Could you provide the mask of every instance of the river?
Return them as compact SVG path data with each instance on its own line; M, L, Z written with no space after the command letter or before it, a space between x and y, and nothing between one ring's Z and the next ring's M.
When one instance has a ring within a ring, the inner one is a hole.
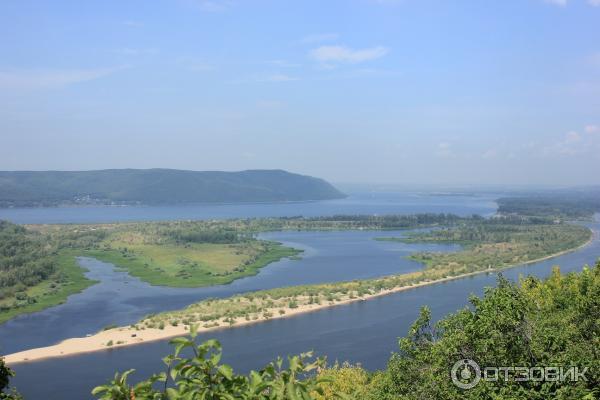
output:
M91 259L80 259L81 263L90 269L89 275L103 281L82 294L72 296L66 304L41 312L18 318L0 327L0 341L3 351L52 343L64 337L84 335L110 323L122 323L151 310L183 306L206 296L222 296L241 291L296 284L374 277L420 268L402 256L418 249L405 244L373 241L378 232L356 231L352 232L273 232L264 235L305 250L302 261L283 260L263 268L258 275L236 281L230 285L199 289L179 289L152 287L113 269L110 265ZM430 305L435 319L464 307L470 293L481 295L484 287L495 285L496 274L483 274L468 278L409 290L378 298L268 322L203 334L201 339L218 338L224 345L224 361L232 364L237 371L243 372L253 368L259 368L278 355L294 354L312 349L331 360L346 360L360 363L370 369L383 368L391 352L395 350L398 337L406 334L408 328L418 315L419 306ZM124 348L15 365L16 376L12 382L29 399L91 399L90 389L109 380L115 371L135 368L134 381L161 370L161 358L171 351L166 340ZM377 198L364 207L358 203L333 213L326 204L321 215L347 213L350 208L363 210L355 213L370 213L453 212L464 215L475 213L488 215L494 203L487 197L463 198L462 203L455 197L423 197L417 210L412 202L404 203L413 197L397 196L394 200ZM585 263L592 264L600 254L599 223L591 223L596 235L594 241L585 248L547 261L506 270L503 275L515 280L519 274L547 275L555 264L560 265L563 271L578 271ZM85 215L71 214L67 220L56 221L54 211L46 211L44 222L60 222L89 221ZM99 219L107 222L114 218L112 214ZM30 216L26 222L43 222ZM304 214L299 208L293 213L288 215ZM457 248L447 247L439 250L451 251ZM318 202L301 206L315 207Z

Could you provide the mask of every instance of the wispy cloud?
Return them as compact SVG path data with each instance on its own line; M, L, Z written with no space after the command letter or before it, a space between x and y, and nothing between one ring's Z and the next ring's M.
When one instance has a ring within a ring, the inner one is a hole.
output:
M588 4L590 4L592 6L599 7L600 5L600 0L588 0Z
M447 142L439 142L437 146L435 153L435 155L439 157L446 158L454 157L454 152L452 151L451 144Z
M574 156L592 153L597 153L600 149L600 136L596 133L600 133L600 129L595 125L588 125L583 128L584 135L576 131L570 131L563 135L563 137L542 148L541 153L545 156Z
M128 68L128 66L119 66L116 67L89 69L55 70L19 70L15 69L9 70L0 70L0 88L15 90L28 90L58 88L70 85L98 79L112 74L118 71Z
M229 0L184 0L189 4L200 9L200 10L208 12L220 12L224 11L233 5L235 1Z
M547 3L563 7L567 5L568 1L569 0L543 0Z
M390 51L385 47L381 46L377 46L369 48L359 49L354 49L343 46L321 46L310 51L310 56L314 59L324 64L341 63L347 63L354 64L373 60L384 56Z
M491 159L496 158L496 157L498 153L496 149L492 148L493 149L489 149L482 154L482 158L485 159Z
M599 127L596 125L587 125L586 127L585 125L584 131L589 134L591 134L600 133L600 127Z

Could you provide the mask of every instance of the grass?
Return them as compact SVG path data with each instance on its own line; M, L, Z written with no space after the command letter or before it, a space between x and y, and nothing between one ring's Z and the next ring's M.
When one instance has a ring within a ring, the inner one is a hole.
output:
M275 242L257 241L251 241L243 244L192 244L185 246L181 246L170 244L136 244L127 246L127 251L111 248L104 250L87 250L84 254L103 261L112 263L144 281L154 285L177 287L200 287L213 285L226 284L240 278L257 274L260 268L286 257L294 257L302 251L287 247Z
M463 251L451 253L427 252L422 252L411 255L411 259L425 264L427 268L444 268L459 269L468 272L489 268L497 268L524 263L577 247L591 239L591 231L583 226L567 224L557 224L553 225L525 225L521 226L479 225L473 227L467 226L447 230L426 232L414 234L406 238L384 238L382 239L409 242L456 243L463 244ZM470 238L475 230L480 235L479 239Z
M73 294L78 293L98 282L86 278L84 274L85 270L79 266L76 260L77 252L66 250L59 252L56 258L59 268L59 272L51 279L29 288L25 292L29 298L34 299L34 302L20 304L16 307L0 312L0 324L21 314L36 312L65 302L68 297ZM0 304L8 304L15 301L14 297L1 300Z
M468 248L457 253L418 253L412 257L427 264L426 268L420 271L367 280L286 287L241 294L221 299L208 299L191 305L182 310L167 312L150 316L135 324L136 329L150 329L159 327L167 321L188 326L192 324L199 324L205 327L230 326L242 321L266 320L277 314L284 315L286 309L309 305L334 304L344 301L377 294L387 290L392 290L478 272L496 271L546 257L557 255L565 251L573 250L586 243L591 237L591 232L588 228L572 225L559 225L555 226L530 226L526 234L517 230L511 234L510 243L485 243L473 244Z

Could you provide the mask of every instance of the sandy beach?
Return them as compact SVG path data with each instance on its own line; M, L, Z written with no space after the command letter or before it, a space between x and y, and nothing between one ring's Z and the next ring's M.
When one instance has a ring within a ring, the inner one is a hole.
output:
M130 327L121 327L105 330L90 336L67 339L55 345L27 350L7 355L4 357L7 364L36 361L47 358L69 356L83 353L92 352L156 341L186 335L189 330L189 326L181 325L175 326L167 325L162 329L150 328L140 330ZM292 317L301 314L360 301L364 301L402 291L463 278L475 275L494 272L522 265L536 263L578 250L590 244L597 237L598 233L594 231L589 241L579 247L527 262L505 267L488 270L484 270L433 280L425 281L407 286L403 286L381 291L377 293L353 298L347 297L332 303L300 305L294 308L285 307L283 314L275 312L268 318L262 317L257 320L247 320L243 318L236 319L233 324L225 320L219 321L221 326L213 327L207 327L199 326L197 330L200 333L222 329L229 329L250 324L264 322L271 319ZM278 307L275 311L282 309Z

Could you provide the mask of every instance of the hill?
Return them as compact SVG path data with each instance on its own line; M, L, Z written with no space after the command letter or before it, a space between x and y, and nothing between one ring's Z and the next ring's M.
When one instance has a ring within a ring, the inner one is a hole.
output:
M168 169L111 169L92 171L16 171L0 172L0 207L27 206L53 206L65 204L149 204L253 202L301 201L341 198L345 195L323 179L290 173L282 170L250 170L238 172L172 170Z

